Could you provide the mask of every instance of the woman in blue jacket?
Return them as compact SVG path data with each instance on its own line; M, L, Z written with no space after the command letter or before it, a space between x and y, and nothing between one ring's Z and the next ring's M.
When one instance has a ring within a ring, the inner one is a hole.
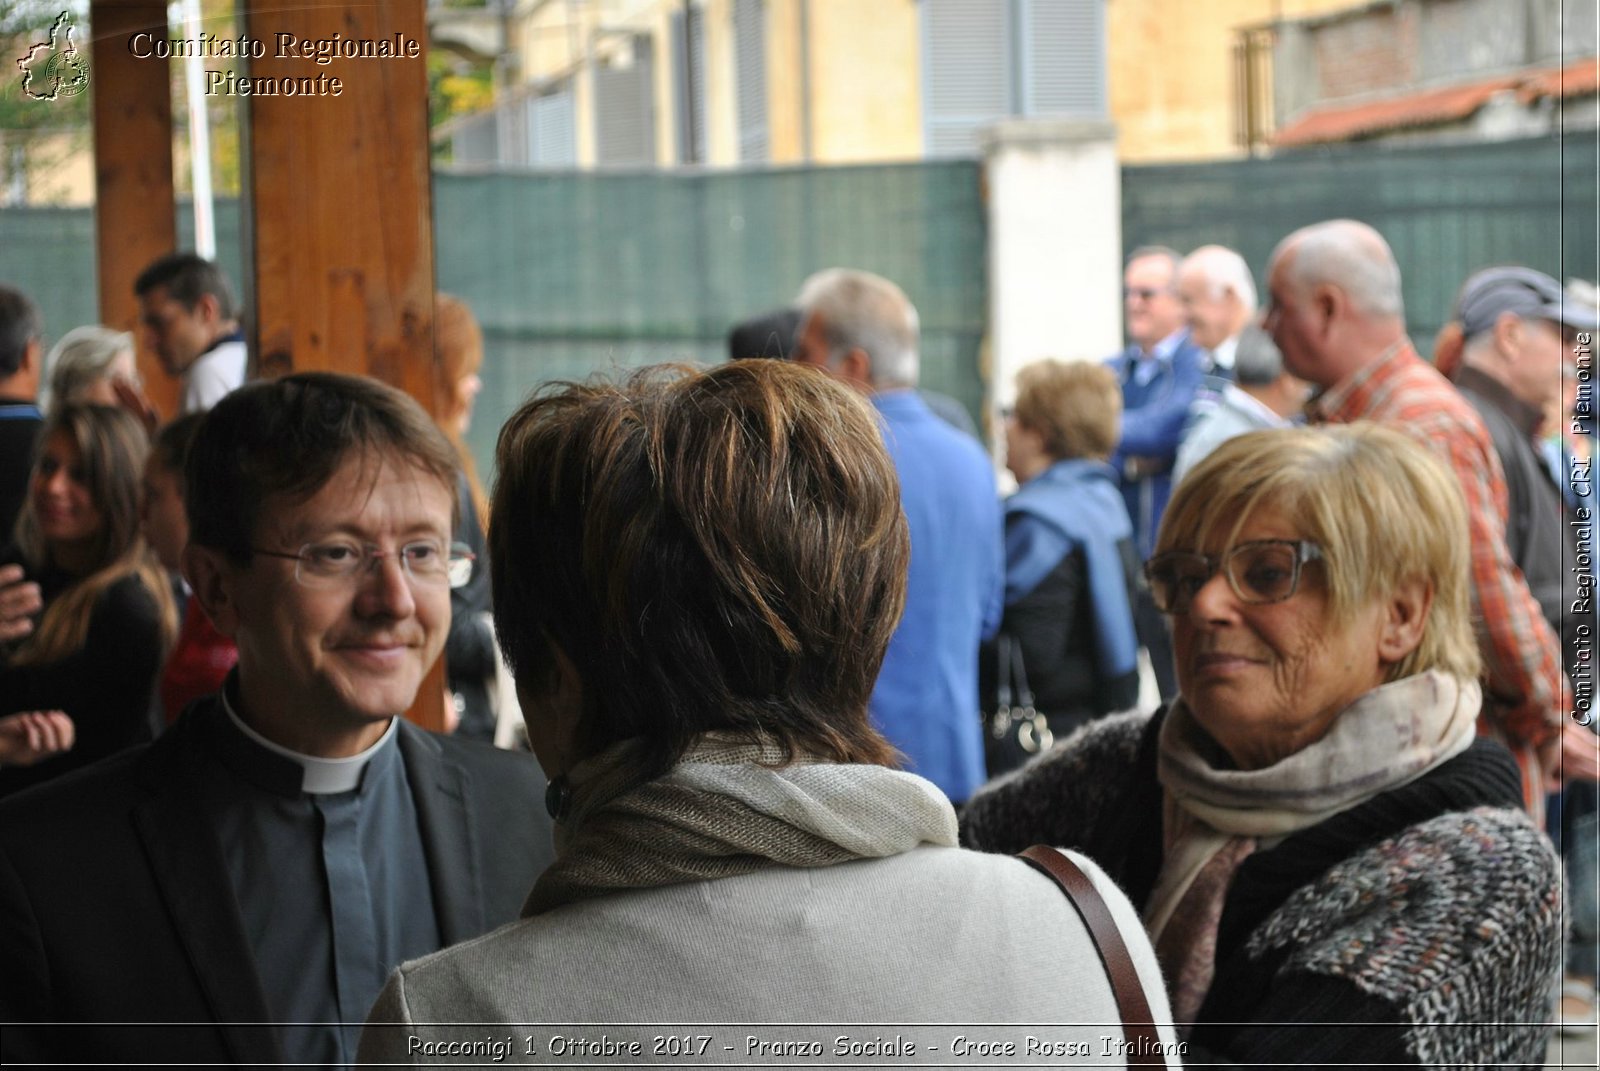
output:
M1121 394L1113 373L1099 364L1051 360L1027 365L1017 376L1017 399L1006 420L1007 465L1021 486L1005 503L1006 578L1004 615L999 637L981 653L988 709L990 774L1001 773L1096 717L1133 706L1138 694L1137 649L1131 605L1138 569L1130 521L1112 468L1106 464L1120 433ZM1037 717L1027 713L1028 693Z

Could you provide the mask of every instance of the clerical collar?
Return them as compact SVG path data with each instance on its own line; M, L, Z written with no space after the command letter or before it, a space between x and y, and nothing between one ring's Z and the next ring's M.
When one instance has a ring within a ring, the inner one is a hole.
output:
M297 764L302 770L301 790L308 794L328 794L352 791L359 787L363 773L369 762L391 743L397 732L397 718L392 718L387 729L377 742L357 755L334 759L305 755L282 746L264 737L243 721L235 710L226 687L220 693L224 709L232 723L248 740L274 754Z

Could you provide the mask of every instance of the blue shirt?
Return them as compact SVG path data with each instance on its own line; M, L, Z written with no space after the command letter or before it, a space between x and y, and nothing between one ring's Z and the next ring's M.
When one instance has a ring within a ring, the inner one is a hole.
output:
M1206 354L1182 331L1161 342L1149 358L1135 344L1106 362L1122 383L1123 407L1120 442L1110 464L1120 473L1123 496L1134 529L1136 550L1140 558L1149 558L1171 488L1172 469L1193 402L1205 376ZM1135 476L1130 465L1135 459L1152 471Z
M872 400L881 417L885 443L897 469L911 546L906 605L902 621L892 638L869 706L875 725L906 758L905 768L933 781L955 802L965 801L985 778L979 707L977 653L980 642L996 633L1001 618L1004 572L1000 513L993 467L978 443L938 419L914 391L877 393Z

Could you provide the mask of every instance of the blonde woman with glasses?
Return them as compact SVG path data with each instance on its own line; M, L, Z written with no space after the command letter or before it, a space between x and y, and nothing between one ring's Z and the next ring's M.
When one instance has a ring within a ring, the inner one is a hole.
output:
M1542 1064L1548 1037L1549 994L1559 966L1562 928L1559 863L1522 809L1517 767L1502 746L1475 734L1482 696L1469 608L1466 512L1455 479L1436 460L1396 432L1359 424L1329 430L1265 430L1229 440L1196 467L1173 495L1145 573L1155 602L1172 622L1180 695L1157 715L1119 715L1090 725L1020 772L974 797L964 815L964 841L995 852L1041 841L1081 849L1108 870L1139 908L1164 968L1176 1020L1187 1024L1188 1062L1441 1066Z

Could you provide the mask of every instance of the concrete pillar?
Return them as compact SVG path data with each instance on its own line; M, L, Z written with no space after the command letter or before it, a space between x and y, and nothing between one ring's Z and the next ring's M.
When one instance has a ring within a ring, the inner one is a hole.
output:
M989 372L991 412L1008 403L1014 395L1014 375L1021 366L1041 358L1102 359L1122 346L1120 169L1115 149L1115 128L1110 122L1071 120L1010 120L986 129L983 136L987 185L991 354Z

